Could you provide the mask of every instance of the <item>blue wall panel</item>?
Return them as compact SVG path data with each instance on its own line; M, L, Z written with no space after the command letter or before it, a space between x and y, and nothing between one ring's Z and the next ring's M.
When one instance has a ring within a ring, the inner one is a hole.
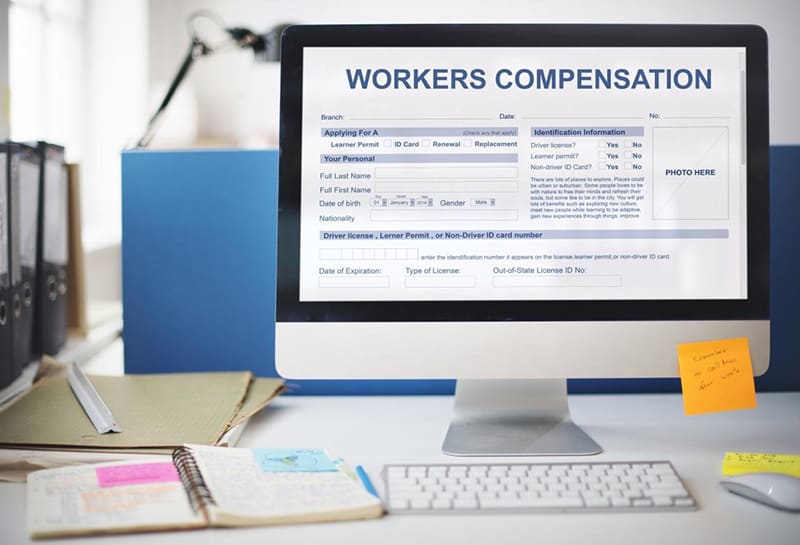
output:
M220 151L154 152L136 151L123 154L123 283L126 373L227 369L251 369L261 376L275 376L273 350L275 224L277 153L273 151ZM800 390L800 362L789 344L800 331L800 262L794 237L800 233L800 146L772 146L771 151L771 310L772 330L770 370L756 381L759 391ZM387 381L338 380L334 381L290 381L290 393L315 394L451 394L455 385L453 380ZM603 380L569 380L570 392L667 392L681 389L678 379L611 379Z
M122 154L122 254L125 373L141 373L249 369L262 376L274 375L274 305L277 187L277 152L273 150L133 151Z

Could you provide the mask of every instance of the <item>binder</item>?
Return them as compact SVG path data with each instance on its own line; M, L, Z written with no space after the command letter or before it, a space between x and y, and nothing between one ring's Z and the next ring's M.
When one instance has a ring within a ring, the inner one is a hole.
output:
M45 142L37 142L36 147L39 163L39 191L38 240L36 256L36 291L37 297L34 324L34 353L55 355L63 346L66 340L67 304L68 228L68 180L63 147Z
M11 227L9 231L11 244L10 249L12 328L12 373L18 377L26 365L37 356L33 344L33 334L36 292L36 262L38 239L39 193L39 164L36 149L24 144L9 143L9 186Z
M14 380L12 369L11 318L10 291L10 266L9 229L10 225L9 212L8 147L4 144L0 144L0 391Z

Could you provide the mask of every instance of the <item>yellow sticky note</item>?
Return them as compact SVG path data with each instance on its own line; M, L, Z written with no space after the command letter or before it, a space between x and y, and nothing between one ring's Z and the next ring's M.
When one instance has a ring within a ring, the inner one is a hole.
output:
M690 415L752 408L756 406L755 387L747 337L713 341L682 344L678 346L678 355L685 414Z
M800 455L793 454L726 452L723 460L722 473L724 475L730 476L754 472L766 472L781 473L800 478Z

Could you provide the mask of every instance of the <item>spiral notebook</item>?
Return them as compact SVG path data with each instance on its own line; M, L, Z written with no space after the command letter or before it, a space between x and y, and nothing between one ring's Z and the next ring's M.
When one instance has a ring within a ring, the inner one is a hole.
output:
M150 458L146 461L122 462L50 469L31 473L28 477L28 529L32 538L46 538L108 533L121 533L217 527L255 526L375 518L382 515L383 507L379 499L369 493L341 461L332 461L322 449L249 449L187 445L174 451L171 459L167 457Z

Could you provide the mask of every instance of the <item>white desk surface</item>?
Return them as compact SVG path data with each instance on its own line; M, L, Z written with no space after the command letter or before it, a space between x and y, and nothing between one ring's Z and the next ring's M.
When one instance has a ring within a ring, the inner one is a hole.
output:
M721 460L725 451L800 453L800 393L758 394L758 409L728 413L685 417L679 395L585 395L569 397L573 417L605 450L602 454L580 460L603 461L671 460L701 507L695 512L668 513L488 515L386 516L379 520L240 529L222 529L99 537L79 540L93 545L160 544L346 544L473 543L490 544L523 543L528 545L542 543L640 544L644 543L709 544L790 544L800 542L800 515L778 511L730 494L719 486ZM445 462L550 461L579 460L575 457L462 459L443 456L439 449L453 409L451 396L364 397L321 397L281 396L250 422L238 446L285 447L326 447L333 456L342 456L352 465L363 464L380 491L380 468L384 463ZM25 484L0 483L0 544L27 543Z

